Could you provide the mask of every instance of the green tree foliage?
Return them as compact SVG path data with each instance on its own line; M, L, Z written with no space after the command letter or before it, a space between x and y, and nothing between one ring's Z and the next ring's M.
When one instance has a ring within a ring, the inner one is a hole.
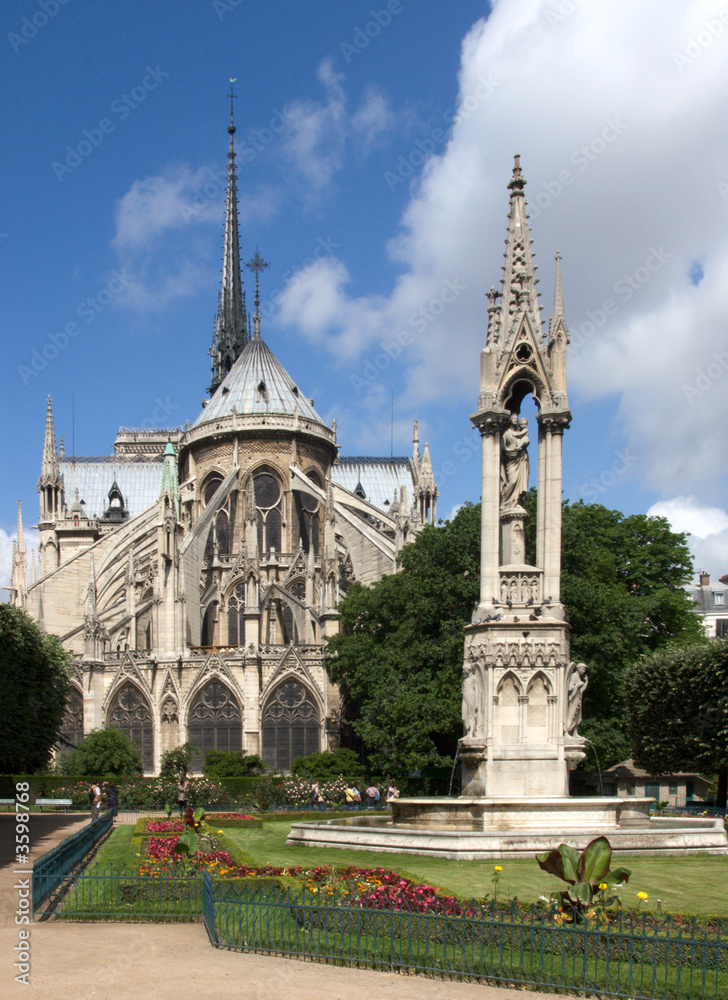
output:
M266 765L260 756L256 754L247 755L241 751L236 752L210 751L205 758L204 773L210 778L242 777L263 775L266 770Z
M383 774L396 766L411 769L450 761L461 732L461 671L465 622L470 618L479 588L479 508L468 504L444 527L426 527L413 545L407 546L400 555L401 572L384 578L369 589L356 584L340 607L343 632L329 641L330 651L336 654L328 665L331 677L341 685L348 721L368 752L370 766Z
M75 750L71 751L63 762L63 772L67 774L79 775L91 778L106 776L124 777L142 773L142 758L139 748L135 742L113 727L107 727L99 730L92 730L84 739Z
M338 777L342 776L347 779L363 779L365 775L365 769L359 762L357 755L352 749L341 747L334 752L324 751L294 758L291 769L293 776L304 777L322 782L333 781Z
M69 657L56 637L44 634L34 620L21 609L7 604L0 604L0 716L0 770L4 773L41 771L48 763L53 746L57 742L62 723L69 688L68 669Z
M181 778L188 774L193 755L197 752L197 748L186 742L178 747L166 751L162 754L159 773L160 777Z
M691 611L692 603L683 588L692 578L692 562L684 534L674 533L666 519L641 515L625 516L602 505L579 502L562 506L562 599L572 631L570 637L572 659L587 664L589 683L583 701L584 720L578 731L595 744L602 768L629 757L631 749L627 726L624 681L628 667L641 656L667 646L682 646L704 641L701 620ZM527 541L535 552L536 490L528 492Z
M640 660L627 671L625 687L634 760L637 764L654 774L691 770L718 775L718 804L726 805L726 777L728 773L728 640L715 640L698 646L664 649Z
M466 505L450 523L426 529L400 555L401 571L368 588L356 585L341 605L342 634L331 639L330 675L342 685L348 721L369 755L370 765L385 772L394 765L411 768L450 762L460 733L464 629L479 595L480 506ZM562 598L571 627L571 658L587 663L589 679L580 732L595 743L602 768L631 755L625 712L624 676L628 666L642 655L668 645L684 645L701 641L702 628L682 587L693 573L685 536L673 533L666 520L638 515L625 517L598 504L563 504ZM528 496L527 542L535 559L536 495L533 489Z

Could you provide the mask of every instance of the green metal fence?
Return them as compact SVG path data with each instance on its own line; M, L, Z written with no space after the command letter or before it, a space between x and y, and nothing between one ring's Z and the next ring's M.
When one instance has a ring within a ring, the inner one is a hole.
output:
M724 1000L728 995L728 943L722 923L701 931L695 923L686 927L667 917L658 923L645 916L635 924L621 917L609 923L597 919L576 924L560 923L557 916L517 907L478 909L476 916L454 916L397 909L384 903L381 908L367 908L350 899L322 899L320 893L262 892L219 885L213 891L215 919L211 940L220 947L295 957L346 965L543 988L564 988L607 996L672 1000Z
M34 914L46 903L65 877L79 865L97 842L108 833L113 823L113 815L111 809L102 816L64 840L55 848L34 862L32 874L32 902Z
M196 921L202 917L202 878L199 872L186 875L140 875L137 868L110 868L102 872L94 870L72 871L62 875L38 876L42 885L45 878L54 879L53 893L46 906L46 912L58 919L90 921L106 920L117 921Z
M34 896L48 900L46 911L63 920L203 921L212 944L224 948L293 957L335 964L546 989L561 989L636 1000L724 1000L728 997L728 942L725 924L718 919L705 926L668 916L659 920L643 914L633 921L622 915L606 919L603 915L574 924L562 922L558 915L516 905L463 906L463 912L450 914L403 909L382 900L376 908L362 904L355 896L321 886L316 891L264 880L236 884L214 881L208 872L176 876L141 875L132 869L70 871L63 874L46 864L46 873L33 873Z

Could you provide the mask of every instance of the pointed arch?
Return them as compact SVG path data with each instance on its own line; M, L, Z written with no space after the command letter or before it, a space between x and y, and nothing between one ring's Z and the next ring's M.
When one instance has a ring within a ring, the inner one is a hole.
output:
M262 755L266 764L278 770L289 771L294 758L317 752L321 749L321 713L316 696L302 681L300 676L290 674L285 677L270 691L261 712Z
M549 697L551 689L548 679L543 672L537 671L530 680L527 691L528 698L526 716L527 737L529 742L547 743L549 734Z
M108 706L106 716L106 724L122 732L136 743L141 752L145 772L152 772L154 768L154 723L150 704L142 690L132 681L127 679L117 689Z
M207 753L213 750L236 752L242 750L242 733L243 713L241 705L231 687L220 676L210 676L198 690L191 701L188 713L188 740L198 751L192 761L193 770L201 770Z
M496 743L516 743L520 742L519 706L522 690L518 677L511 671L507 671L498 685L497 695L499 708L498 715L498 723L496 735Z
M71 682L69 689L59 734L60 738L58 746L57 761L61 760L84 739L84 732L83 692L81 686Z

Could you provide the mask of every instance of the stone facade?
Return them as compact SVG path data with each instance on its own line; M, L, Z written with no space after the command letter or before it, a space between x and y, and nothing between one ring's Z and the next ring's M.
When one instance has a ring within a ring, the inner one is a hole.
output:
M355 580L370 584L396 569L397 552L428 523L435 523L437 494L428 447L421 454L416 425L411 458L340 459L335 426L327 426L260 336L259 278L266 265L257 253L248 265L255 275L255 311L248 316L240 271L232 120L222 286L212 349L211 397L193 424L163 432L120 429L113 456L69 459L57 446L49 397L40 477L39 578L28 583L20 513L10 600L23 606L73 654L73 686L64 734L74 744L92 729L111 724L133 736L141 748L146 773L156 773L162 753L188 740L198 748L197 768L209 749L259 752L271 766L287 771L294 756L337 746L340 720L339 694L325 669L325 639L339 630L337 605Z

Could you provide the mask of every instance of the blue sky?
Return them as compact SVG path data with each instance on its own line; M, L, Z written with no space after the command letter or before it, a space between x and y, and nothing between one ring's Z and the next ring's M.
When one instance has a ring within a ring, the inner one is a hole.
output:
M728 180L724 136L728 97L728 17L702 1L499 0L496 4L431 0L214 2L8 0L0 10L2 116L5 156L1 215L3 391L6 427L0 443L0 575L7 577L18 500L22 500L26 527L35 523L46 397L52 395L57 434L80 455L109 454L118 427L169 426L195 420L209 380L209 346L219 281L230 78L235 77L241 241L245 260L258 248L271 265L262 278L263 336L327 421L336 418L343 454L389 454L393 398L394 453L409 454L413 419L431 448L444 516L479 494L478 440L467 417L476 407L479 361L487 320L484 292L499 280L513 154L521 153L544 313L550 315L554 253L562 252L567 321L573 334L569 365L573 425L565 437L564 494L621 510L665 513L679 530L691 530L696 561L716 576L728 571L728 482L726 475L728 387Z

